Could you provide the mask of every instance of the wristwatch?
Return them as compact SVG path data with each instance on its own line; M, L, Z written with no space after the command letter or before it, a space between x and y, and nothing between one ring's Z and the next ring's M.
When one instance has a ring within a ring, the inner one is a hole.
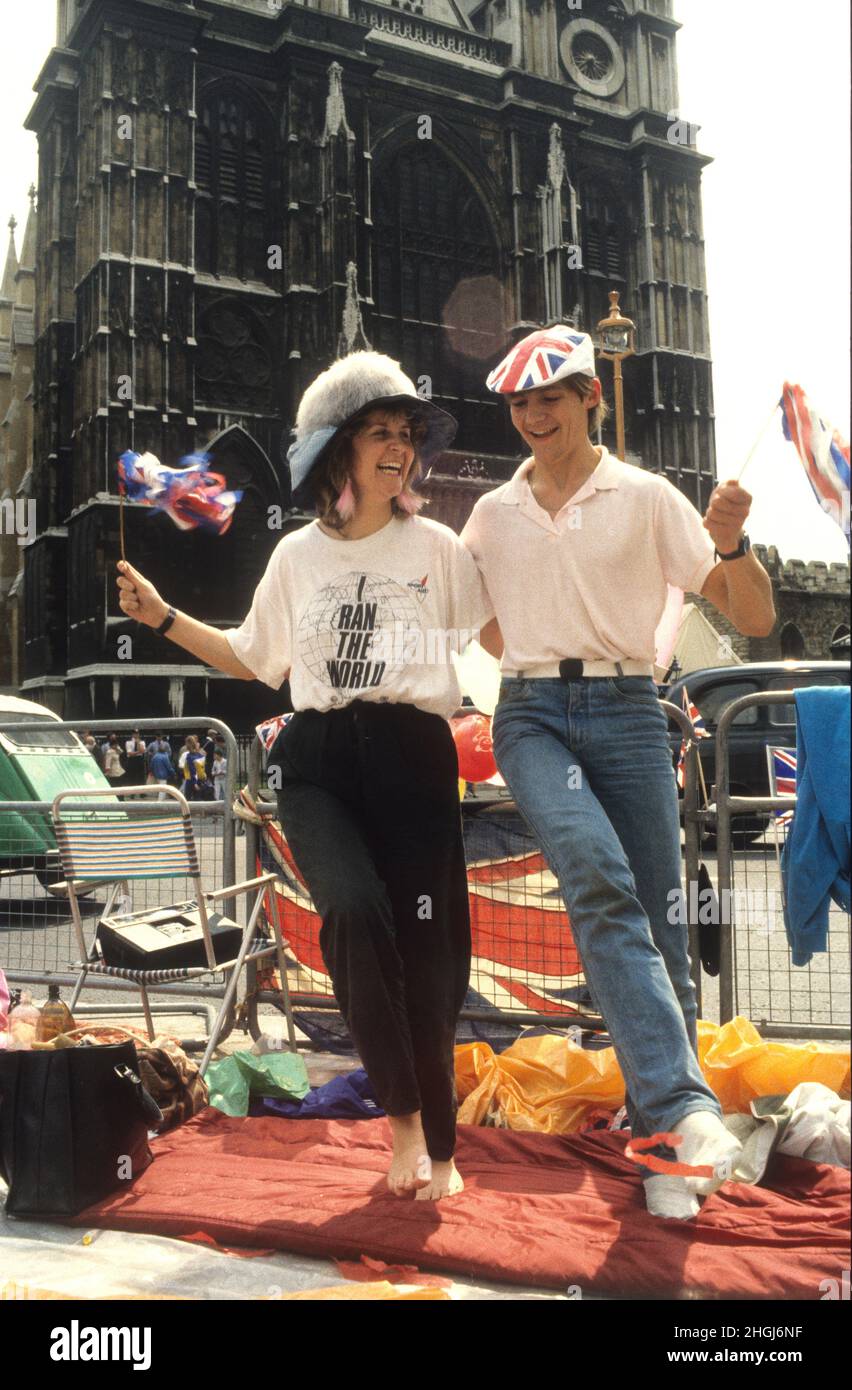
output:
M169 630L177 617L177 613L174 607L170 606L164 620L155 630L157 634L162 635L166 634Z
M749 536L744 533L740 540L739 544L735 550L729 553L722 554L715 548L715 556L718 560L725 561L731 561L745 556L751 550L751 544Z

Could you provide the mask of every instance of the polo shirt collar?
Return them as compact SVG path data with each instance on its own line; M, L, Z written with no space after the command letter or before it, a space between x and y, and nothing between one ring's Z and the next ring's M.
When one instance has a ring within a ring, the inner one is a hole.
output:
M618 489L618 472L617 461L605 446L601 446L601 457L595 470L575 495L568 501L572 504L592 495L593 491ZM508 484L502 499L504 505L520 505L529 489L528 475L533 466L534 460L530 457L522 463Z

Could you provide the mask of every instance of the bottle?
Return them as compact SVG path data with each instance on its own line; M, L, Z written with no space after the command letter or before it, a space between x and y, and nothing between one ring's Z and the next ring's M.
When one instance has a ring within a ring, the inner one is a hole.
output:
M30 992L23 989L20 993L20 1002L10 1011L9 1018L11 1037L11 1046L15 1049L30 1049L36 1035L36 1031L40 1018L39 1010L33 1005Z
M41 1009L36 1031L36 1040L40 1042L47 1042L59 1035L75 1028L76 1024L69 1008L60 998L58 984L50 984L48 1000Z

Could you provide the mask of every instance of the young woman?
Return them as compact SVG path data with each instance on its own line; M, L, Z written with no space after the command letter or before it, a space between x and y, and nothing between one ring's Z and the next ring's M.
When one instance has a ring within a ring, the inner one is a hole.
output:
M507 398L513 424L531 453L509 483L480 498L462 535L479 564L505 641L500 698L493 720L494 751L499 768L558 878L590 989L606 1021L628 1087L628 1113L634 1136L679 1132L684 1140L676 1156L685 1163L716 1168L714 1179L646 1174L647 1207L655 1215L688 1219L698 1212L697 1195L719 1186L740 1148L721 1123L719 1104L704 1080L696 1056L696 1007L684 929L676 906L682 889L677 795L665 719L652 678L655 630L663 612L668 583L705 596L745 634L767 636L775 620L770 582L741 532L751 498L733 482L715 489L705 519L665 478L620 461L590 441L602 400L589 336L559 325L524 338L492 373L487 385Z
M243 679L259 678L276 690L288 675L295 713L269 757L280 768L279 813L284 832L322 920L320 943L342 1014L393 1129L393 1156L387 1183L394 1194L432 1200L455 1194L464 1186L453 1162L455 1138L454 1039L469 976L470 934L455 750L447 720L461 700L450 653L461 650L491 614L474 561L452 530L416 515L421 502L412 488L421 466L448 446L456 430L451 417L420 397L397 363L379 354L364 351L338 361L311 384L300 405L290 460L294 498L314 501L318 518L277 545L243 626L226 634L175 611L130 566L120 565L121 607L212 665Z

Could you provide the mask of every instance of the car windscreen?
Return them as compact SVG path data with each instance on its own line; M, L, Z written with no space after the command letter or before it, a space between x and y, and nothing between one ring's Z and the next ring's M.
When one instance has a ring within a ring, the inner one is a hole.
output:
M791 690L814 686L835 686L848 683L848 679L834 673L820 672L792 673L773 677L768 684L769 690ZM791 703L775 704L768 707L770 722L773 726L796 726L795 704Z
M695 692L690 691L690 696L697 707L705 723L708 727L717 725L723 711L732 702L746 695L756 693L761 688L756 681L732 680L710 685L703 689L697 688ZM736 726L757 724L758 710L755 705L740 712L733 721Z
M79 745L71 731L56 728L56 722L40 714L14 712L4 713L0 710L0 734L10 742L19 747L32 748L69 748L79 749ZM13 724L30 724L29 729L5 732L2 725Z

